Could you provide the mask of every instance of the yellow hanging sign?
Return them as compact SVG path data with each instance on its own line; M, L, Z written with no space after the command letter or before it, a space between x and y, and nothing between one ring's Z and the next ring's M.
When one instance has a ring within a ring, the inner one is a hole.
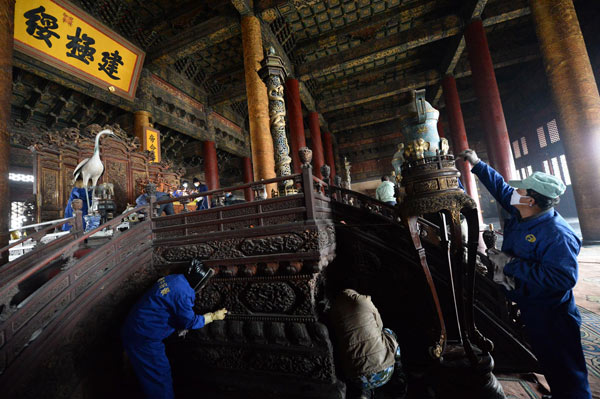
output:
M135 93L145 54L142 50L103 25L70 3L64 0L17 0L15 7L15 18L14 37L15 49L86 81L130 100L134 99Z
M144 132L143 149L152 152L154 155L154 162L161 162L160 137L160 132L156 129L146 126L144 128Z

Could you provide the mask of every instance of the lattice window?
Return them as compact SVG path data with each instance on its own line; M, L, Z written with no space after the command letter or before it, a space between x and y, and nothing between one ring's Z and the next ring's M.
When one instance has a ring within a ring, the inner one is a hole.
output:
M523 156L527 155L528 154L528 150L526 138L525 137L521 137L520 142L521 140L521 144Z
M515 159L517 159L521 157L521 154L518 140L516 140L512 142Z
M34 182L34 175L15 173L9 173L9 180L13 181L22 182Z
M561 179L560 169L559 166L558 159L557 157L553 157L551 160L552 170L552 174L560 179Z
M10 225L10 229L16 229L22 227L23 223L26 219L25 213L26 209L25 202L13 201L11 204Z
M571 185L571 182L570 175L565 155L564 154L559 157L564 177L564 183L567 185Z
M521 168L521 179L525 179L528 175L527 176L526 170L525 168Z
M530 165L528 165L527 168L527 175L529 176L533 174L532 166Z
M543 148L547 146L547 143L545 134L543 126L541 126L537 128L537 132L540 148Z
M554 118L553 120L547 123L547 126L551 143L555 143L559 141L560 139L556 121Z
M544 172L548 174L551 174L550 169L549 162L546 160L544 160L543 163Z
M515 170L514 173L517 180L521 180L522 178L519 170Z

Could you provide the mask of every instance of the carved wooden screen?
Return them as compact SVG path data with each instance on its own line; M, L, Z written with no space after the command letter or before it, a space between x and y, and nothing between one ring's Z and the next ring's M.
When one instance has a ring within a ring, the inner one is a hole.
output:
M73 186L72 180L74 169L80 161L93 155L95 134L103 128L98 125L91 125L81 131L77 129L64 129L58 132L42 132L30 148L34 154L36 186L37 218L38 222L61 218ZM118 135L120 139L103 138L101 142L101 159L105 166L105 171L99 183L108 182L114 184L115 198L118 212L122 212L128 204L133 204L147 182L151 181L159 184L165 182L176 186L184 170L172 170L172 164L167 161L152 163L152 156L147 152L139 152L137 139L131 137L118 126L104 126L112 130Z

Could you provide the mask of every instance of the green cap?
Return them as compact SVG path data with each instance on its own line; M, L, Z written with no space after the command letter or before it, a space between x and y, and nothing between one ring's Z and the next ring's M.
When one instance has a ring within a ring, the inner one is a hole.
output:
M558 177L542 172L535 172L523 180L512 180L508 182L509 185L516 188L525 189L530 189L540 194L553 199L558 197L564 193L566 188L565 184Z

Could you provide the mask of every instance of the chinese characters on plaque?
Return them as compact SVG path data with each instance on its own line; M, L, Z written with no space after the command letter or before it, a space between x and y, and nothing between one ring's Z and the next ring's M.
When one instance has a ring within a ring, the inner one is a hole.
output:
M129 99L133 100L137 83L143 62L144 52L104 26L65 0L17 0L15 8L15 48L20 51L96 85Z
M158 130L151 127L144 127L143 144L143 149L152 152L154 155L154 162L161 162L160 139L160 133Z

